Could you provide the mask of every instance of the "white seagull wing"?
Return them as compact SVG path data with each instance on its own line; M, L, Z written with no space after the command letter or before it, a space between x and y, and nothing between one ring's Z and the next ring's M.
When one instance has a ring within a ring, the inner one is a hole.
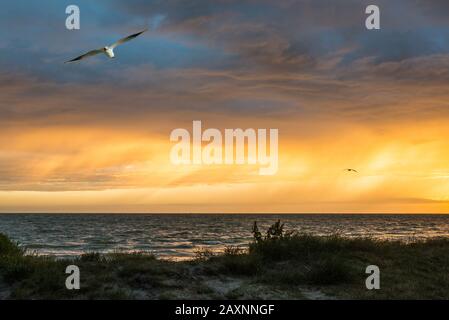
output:
M92 50L71 60L64 62L67 63L81 60L88 57L102 53L103 53L104 49L102 48L100 49Z
M110 46L108 47L112 49L116 48L119 45L129 41L137 37L148 30L149 29L145 29L145 30L139 32L126 37L119 40Z

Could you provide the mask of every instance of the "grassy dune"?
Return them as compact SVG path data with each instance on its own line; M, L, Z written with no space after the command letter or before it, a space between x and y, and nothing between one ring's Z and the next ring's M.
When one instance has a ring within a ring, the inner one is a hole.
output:
M0 234L0 298L7 299L449 299L449 239L439 239L410 243L381 241L365 238L348 239L336 235L321 237L304 234L286 234L278 222L263 235L258 230L256 224L253 231L255 239L247 251L231 247L219 254L199 250L195 260L186 262L162 261L147 253L136 253L132 254L118 253L103 255L91 252L73 260L57 260L53 258L26 254L25 250L9 240L6 236ZM70 291L65 288L65 267L70 264L77 265L81 271L81 289ZM381 290L367 290L365 286L365 267L373 264L379 266L381 273Z

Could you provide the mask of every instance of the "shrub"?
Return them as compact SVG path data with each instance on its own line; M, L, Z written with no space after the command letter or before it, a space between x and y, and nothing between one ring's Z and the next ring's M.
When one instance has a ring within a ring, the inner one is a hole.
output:
M258 228L257 221L255 221L253 227L252 232L256 243L259 243L272 240L272 241L279 240L287 238L290 238L293 234L293 232L284 232L284 224L280 224L282 223L279 219L278 221L268 228L267 232L265 237L264 238Z
M18 244L12 241L5 235L0 233L0 256L6 256L17 255L19 256L24 254L25 253L25 249L18 246Z

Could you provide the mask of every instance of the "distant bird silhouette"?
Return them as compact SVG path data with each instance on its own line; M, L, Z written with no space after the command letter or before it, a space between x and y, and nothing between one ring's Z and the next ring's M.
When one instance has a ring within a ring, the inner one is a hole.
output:
M68 63L81 60L91 56L103 53L110 58L114 58L115 57L114 50L117 46L129 41L137 37L143 33L147 31L147 29L146 29L142 31L131 35L121 39L109 46L106 46L102 48L90 51L71 60L64 62Z
M344 169L344 171L358 173L358 171L354 169L350 168L346 168L348 169Z

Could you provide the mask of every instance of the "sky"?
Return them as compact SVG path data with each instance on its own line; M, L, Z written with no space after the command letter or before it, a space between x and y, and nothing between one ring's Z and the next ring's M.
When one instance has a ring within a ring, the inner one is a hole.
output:
M248 213L449 213L449 3L445 0L348 0L344 1L312 0L202 0L127 1L109 0L33 1L17 0L3 3L0 15L0 212L73 212ZM273 176L260 176L255 165L207 165L175 166L170 161L170 132L176 128L192 129L192 120L201 120L204 128L274 128L279 130L279 171ZM145 28L150 30L131 42L117 48L115 60L98 55L74 64L62 63L89 50L101 47ZM368 4L377 4L381 11L381 30L367 30L365 9ZM65 8L77 4L81 13L81 30L67 30ZM345 172L344 168L355 168L359 173Z

